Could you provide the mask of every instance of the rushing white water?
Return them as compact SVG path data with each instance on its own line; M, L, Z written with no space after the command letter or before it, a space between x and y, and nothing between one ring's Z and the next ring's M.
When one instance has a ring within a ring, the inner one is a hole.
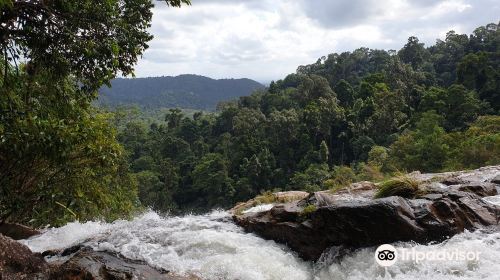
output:
M338 260L331 262L326 254L323 262L314 264L302 261L286 247L245 232L231 222L229 214L217 211L206 215L177 217L162 217L153 212L146 213L131 221L118 221L111 224L97 222L77 223L70 223L60 228L49 229L42 235L22 241L33 250L39 252L51 249L60 249L83 243L97 250L106 250L120 253L129 258L143 260L153 266L180 273L192 273L204 279L302 279L306 280L339 279L428 279L436 280L445 279L500 279L500 233L468 232L456 236L443 243L431 245L420 245L412 243L397 243L392 245L400 247L414 248L420 251L428 251L437 249L475 251L482 252L478 261L456 261L448 262L440 261L416 263L411 261L399 262L386 269L378 266L374 260L374 248L366 248L350 253Z

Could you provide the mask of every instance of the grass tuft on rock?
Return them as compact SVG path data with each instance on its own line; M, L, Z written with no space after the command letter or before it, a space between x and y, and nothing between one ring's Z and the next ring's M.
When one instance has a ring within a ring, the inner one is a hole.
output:
M304 217L308 216L317 210L317 207L315 205L311 204L307 206L301 211L300 216Z
M265 191L267 192L260 193L262 194L254 198L254 201L253 206L256 206L262 204L269 204L277 202L276 196L270 191Z
M406 198L413 198L421 194L422 192L419 187L419 182L415 179L408 176L402 176L400 177L392 178L380 184L374 198L381 198L393 196L398 196Z

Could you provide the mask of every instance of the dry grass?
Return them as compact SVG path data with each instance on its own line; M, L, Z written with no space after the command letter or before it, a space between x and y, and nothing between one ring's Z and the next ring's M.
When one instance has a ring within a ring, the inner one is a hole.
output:
M406 176L401 176L394 178L390 179L380 184L374 198L380 198L392 196L399 196L407 198L413 198L423 193L419 186L419 182L413 178Z
M317 210L317 207L315 205L311 204L307 206L301 211L300 216L305 217L309 216L309 215Z

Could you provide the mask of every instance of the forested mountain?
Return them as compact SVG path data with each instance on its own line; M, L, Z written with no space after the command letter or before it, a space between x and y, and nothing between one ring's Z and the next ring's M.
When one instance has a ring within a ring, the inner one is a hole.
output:
M264 88L264 86L257 82L249 79L223 79L217 80L202 76L196 75L182 75L174 77L167 76L163 77L141 78L126 79L120 78L111 81L111 88L105 86L100 89L99 103L113 107L120 105L137 105L140 107L149 109L166 108L179 108L209 110L214 110L216 106L219 102L234 99L242 96L249 95L255 90Z
M219 112L212 114L196 113L193 118L184 116L180 110L172 110L167 115L164 123L151 125L129 119L125 121L116 120L122 128L118 136L128 152L132 171L139 182L139 195L142 202L159 210L186 209L202 209L230 205L269 190L335 190L355 180L380 180L389 174L417 170L425 172L472 168L500 162L500 30L497 23L477 28L470 36L449 31L444 41L438 40L434 46L426 47L415 37L410 37L402 49L397 52L359 48L352 52L334 53L319 59L314 64L298 67L297 72L271 84L266 91L259 91L219 107Z

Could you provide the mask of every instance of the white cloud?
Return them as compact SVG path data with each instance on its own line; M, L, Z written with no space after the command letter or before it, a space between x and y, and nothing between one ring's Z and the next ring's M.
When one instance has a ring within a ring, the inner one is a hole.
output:
M465 1L456 1L450 0L452 1L445 1L436 6L427 13L422 16L421 19L427 20L431 20L431 19L440 17L445 16L451 12L452 13L461 13L468 9L472 8L472 4L465 3Z
M407 37L415 35L428 44L433 43L437 36L442 37L449 30L453 28L458 32L471 32L475 27L492 22L498 22L500 11L499 5L496 0L445 0L389 0L385 1L367 0L210 0L192 0L193 6L176 9L157 3L151 31L155 36L144 56L136 68L137 76L177 75L187 73L200 74L216 78L233 77L246 77L264 81L282 78L287 74L294 72L297 66L314 62L318 57L332 53L352 50L359 47L398 49L406 42Z

